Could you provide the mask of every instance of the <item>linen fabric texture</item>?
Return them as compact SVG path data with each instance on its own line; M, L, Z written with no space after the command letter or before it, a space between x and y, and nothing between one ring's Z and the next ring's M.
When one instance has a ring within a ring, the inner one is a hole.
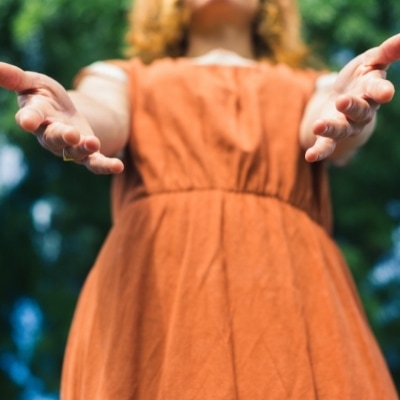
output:
M314 90L318 73L306 70L293 70L286 66L261 63L247 66L199 65L189 59L163 59L146 66L134 59L111 62L127 72L132 115L130 141L125 153L125 172L114 178L112 190L113 225L81 293L67 345L62 384L62 400L339 400L395 400L397 396L383 358L368 325L347 265L331 236L331 210L325 163L307 163L299 143L299 126L307 103Z

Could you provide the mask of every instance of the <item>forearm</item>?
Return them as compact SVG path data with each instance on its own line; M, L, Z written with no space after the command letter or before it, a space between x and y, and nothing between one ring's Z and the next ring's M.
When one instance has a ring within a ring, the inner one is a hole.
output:
M101 152L108 157L116 154L123 149L127 142L128 130L127 118L124 110L119 111L115 109L113 109L94 98L75 90L76 91L69 91L68 93L79 113L86 118L94 133L101 143Z

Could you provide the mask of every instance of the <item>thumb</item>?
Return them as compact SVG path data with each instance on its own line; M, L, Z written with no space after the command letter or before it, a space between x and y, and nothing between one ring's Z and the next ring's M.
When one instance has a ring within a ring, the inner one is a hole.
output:
M377 47L371 49L365 53L367 61L370 66L380 66L386 68L392 63L400 59L400 33L385 40L382 44Z
M35 88L38 84L39 78L40 75L32 72L26 72L19 68L13 65L1 62L0 63L0 87L10 90L18 92L22 92L31 89Z

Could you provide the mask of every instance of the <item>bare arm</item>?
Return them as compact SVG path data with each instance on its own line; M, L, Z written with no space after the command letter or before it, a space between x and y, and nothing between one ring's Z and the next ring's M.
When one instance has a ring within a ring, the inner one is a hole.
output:
M306 151L305 157L307 161L312 162L328 158L332 159L339 164L345 163L354 153L361 146L366 142L372 133L375 125L376 112L380 105L390 101L394 94L394 87L386 78L386 71L390 64L400 58L400 35L396 35L387 40L379 46L369 50L352 60L340 71L332 85L317 91L309 103L303 119L300 131L300 144Z
M120 152L125 146L128 140L130 119L127 86L127 80L117 79L106 75L88 74L80 81L76 90L67 92L76 108L83 114L90 125L95 135L100 141L102 154L109 156L114 156Z

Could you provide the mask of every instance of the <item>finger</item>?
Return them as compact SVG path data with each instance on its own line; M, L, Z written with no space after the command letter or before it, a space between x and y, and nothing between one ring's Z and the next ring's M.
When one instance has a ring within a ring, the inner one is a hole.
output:
M87 169L96 174L102 175L111 174L118 174L122 172L124 168L123 162L120 159L107 157L98 152L93 153L81 160L77 160L74 156L71 155L71 149L65 147L62 151L62 156L65 161L72 161L78 164L85 165Z
M38 130L42 124L44 124L46 119L45 115L38 108L28 107L24 107L17 112L15 117L18 125L24 130L30 132L34 132Z
M124 168L123 162L119 159L115 158L110 158L103 155L99 152L95 152L84 160L82 162L90 171L96 174L106 175L107 174L118 174L122 172Z
M354 133L354 128L350 121L346 119L345 115L339 113L336 118L330 119L321 119L314 122L313 128L313 132L315 135L327 138L338 141L350 136Z
M338 97L336 101L336 106L337 110L345 115L347 119L353 122L360 123L367 123L371 121L378 107L378 104L368 102L368 101L362 98L353 96L347 96L343 95Z
M33 132L42 146L47 149L58 155L59 155L62 149L67 146L75 146L79 144L81 140L81 135L75 128L60 122L52 122L54 123L44 124Z
M82 138L78 145L72 145L68 146L68 145L64 146L60 151L60 155L62 154L64 158L66 157L74 161L79 162L83 161L88 157L100 151L100 141L95 137L90 137L88 138Z
M306 151L305 158L309 162L313 162L320 161L329 157L334 151L336 147L336 141L330 138L318 136L313 146Z
M53 79L43 74L23 70L15 66L5 63L0 62L0 87L17 92L20 95L29 93L33 94L45 90L55 98L63 105L67 107L73 107L72 103L69 97L65 95L65 90L62 85ZM20 104L20 106L24 106L26 104Z
M365 92L365 96L370 99L377 103L382 104L386 103L392 100L395 93L395 89L393 84L389 81L384 79L373 79L367 83L367 86Z
M400 59L400 33L391 37L385 41L379 46L369 50L365 54L366 58L370 66L380 66L384 68L388 67L392 63Z
M56 121L47 126L43 134L46 143L58 149L68 146L75 146L79 145L82 140L82 135L75 127L68 124L62 122Z

